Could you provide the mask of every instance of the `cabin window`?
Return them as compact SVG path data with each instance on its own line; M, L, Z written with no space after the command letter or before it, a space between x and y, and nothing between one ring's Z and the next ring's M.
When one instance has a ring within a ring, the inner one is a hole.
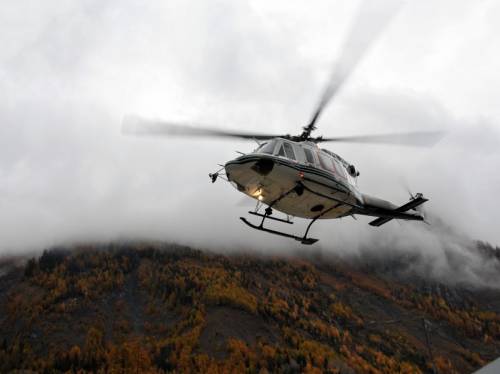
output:
M286 157L283 145L282 144L277 155L279 156Z
M333 165L332 160L327 156L320 153L318 154L320 162L322 168L331 172L335 172L336 171Z
M306 148L303 148L305 153L306 161L311 164L314 164L314 157L312 151Z
M337 165L333 159L330 159L330 163L332 164L332 171L336 174L340 174L340 171L337 169L339 169L338 164Z
M345 179L347 179L347 176L345 172L344 168L342 164L335 160L332 160L334 164L337 171L337 174L341 177Z
M263 144L262 146L257 149L259 149L261 153L272 154L273 154L276 143L276 141L274 140Z
M293 160L296 160L295 153L294 153L292 145L289 143L285 142L283 145L286 157Z

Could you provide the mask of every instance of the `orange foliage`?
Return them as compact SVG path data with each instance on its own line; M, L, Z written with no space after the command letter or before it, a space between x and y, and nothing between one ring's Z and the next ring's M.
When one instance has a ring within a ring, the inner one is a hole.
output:
M24 369L39 372L147 372L151 373L182 372L230 373L237 372L273 372L336 373L350 370L366 373L421 373L429 370L427 353L422 351L422 342L385 327L373 328L366 310L351 302L349 295L352 289L372 294L414 314L421 314L430 320L442 321L479 344L500 344L500 314L474 307L461 309L450 305L446 298L416 292L411 286L393 286L374 276L343 268L329 269L327 275L309 261L220 256L182 248L161 251L162 246L150 244L134 248L117 246L105 251L83 248L70 255L44 253L44 259L28 261L21 286L9 293L4 308L10 325L19 320L28 328L34 326L42 337L62 334L53 326L44 327L47 321L59 321L61 325L79 317L78 323L69 326L67 334L79 336L65 344L42 347L49 353L42 355L29 344L30 339L20 334L4 343L0 339L0 372L6 372ZM266 338L256 340L230 337L226 341L227 355L218 359L202 350L204 334L208 329L209 313L220 304L242 312ZM484 364L486 360L477 352L455 349L472 369ZM456 362L444 355L436 357L435 364L441 374L457 372Z

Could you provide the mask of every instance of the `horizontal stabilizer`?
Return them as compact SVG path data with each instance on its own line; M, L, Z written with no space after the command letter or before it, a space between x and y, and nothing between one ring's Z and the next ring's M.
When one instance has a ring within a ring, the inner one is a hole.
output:
M422 194L421 193L417 193L414 198L413 198L407 203L396 209L397 212L405 212L411 209L413 209L419 206L428 201L428 199L424 198Z
M372 226L380 226L390 221L395 218L398 219L414 220L418 220L423 221L423 217L421 215L409 214L404 214L404 212L417 207L428 201L428 199L424 198L422 194L416 194L416 196L412 198L409 202L397 208L393 211L394 215L392 216L386 214L384 217L380 217L368 223Z
M377 227L382 225L392 220L393 218L384 217L380 217L380 218L374 220L370 222L369 221L369 225L373 226L377 226Z

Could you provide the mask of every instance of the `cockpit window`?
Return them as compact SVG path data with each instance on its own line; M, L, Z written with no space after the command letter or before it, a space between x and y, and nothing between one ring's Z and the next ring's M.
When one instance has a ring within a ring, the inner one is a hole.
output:
M292 145L289 143L286 142L283 144L285 153L287 158L294 160L296 160L295 154Z
M276 143L275 139L271 141L265 143L260 147L258 149L261 153L272 154L273 154Z
M311 164L314 164L314 157L312 151L306 148L303 148L305 153L306 161Z
M263 142L265 143L262 143L256 148L254 152L259 152L267 143L268 142Z

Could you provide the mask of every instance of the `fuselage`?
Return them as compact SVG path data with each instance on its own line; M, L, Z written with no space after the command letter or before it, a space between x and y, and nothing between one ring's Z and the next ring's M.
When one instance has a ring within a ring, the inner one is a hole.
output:
M320 148L313 142L296 142L281 138L275 138L262 144L252 152L225 163L225 171L230 182L241 192L268 205L288 215L304 218L315 218L328 219L341 217L351 214L354 206L363 205L363 197L356 187L356 178L358 174L354 167L332 152ZM285 194L294 188L299 183L305 187L299 193L293 192L280 199Z

